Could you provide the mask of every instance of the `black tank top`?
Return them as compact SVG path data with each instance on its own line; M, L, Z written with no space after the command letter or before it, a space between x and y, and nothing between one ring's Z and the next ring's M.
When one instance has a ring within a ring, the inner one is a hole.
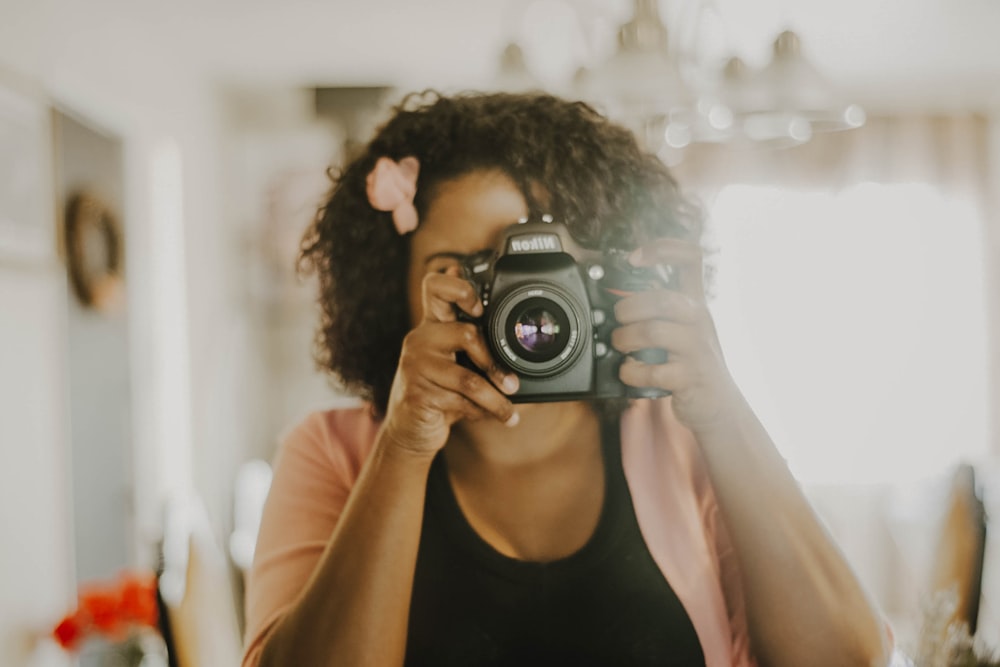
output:
M612 665L619 667L704 667L704 656L689 616L649 553L638 526L622 466L617 422L603 428L606 493L598 524L588 543L570 556L547 563L527 562L504 556L483 540L467 522L453 494L443 456L439 454L431 466L411 603L405 667L591 666Z

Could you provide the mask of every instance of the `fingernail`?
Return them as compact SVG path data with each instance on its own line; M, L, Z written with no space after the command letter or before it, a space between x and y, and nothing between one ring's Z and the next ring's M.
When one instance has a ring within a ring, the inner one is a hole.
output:
M517 377L513 375L506 375L502 382L502 387L506 394L513 394L518 390L519 386L519 382Z
M481 316L483 313L483 306L481 301L477 300L473 306L472 310L472 314L477 317Z
M505 426L510 427L514 427L519 423L520 419L518 412L514 412L510 418L505 422Z

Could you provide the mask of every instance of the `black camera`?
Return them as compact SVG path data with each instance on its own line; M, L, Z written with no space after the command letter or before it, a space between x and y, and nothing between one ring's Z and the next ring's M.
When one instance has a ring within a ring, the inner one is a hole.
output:
M485 313L474 320L463 314L461 318L478 323L496 362L520 378L520 389L510 399L516 403L619 398L653 398L668 394L660 389L625 386L617 376L624 356L612 347L610 337L615 326L614 303L628 294L655 287L670 287L671 273L631 266L627 250L590 250L577 245L566 226L545 215L540 221L522 220L506 229L496 248L470 257L462 264L465 276L478 290ZM631 355L648 363L665 363L665 350L643 350Z

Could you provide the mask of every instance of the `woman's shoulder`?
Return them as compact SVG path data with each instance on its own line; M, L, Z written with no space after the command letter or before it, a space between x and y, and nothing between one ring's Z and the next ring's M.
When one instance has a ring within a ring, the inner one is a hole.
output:
M356 477L374 442L379 426L371 404L358 402L344 406L310 412L287 430L281 439L281 444L277 457L276 464L286 457L304 458L317 465L327 467L331 466L351 477Z

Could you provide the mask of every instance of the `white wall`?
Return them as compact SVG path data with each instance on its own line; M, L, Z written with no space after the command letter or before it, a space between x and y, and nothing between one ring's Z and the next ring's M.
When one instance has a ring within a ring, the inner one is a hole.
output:
M317 321L315 281L302 281L294 270L302 235L331 186L325 169L338 163L344 135L334 123L316 117L313 93L301 87L269 87L225 93L226 118L222 158L225 162L224 190L227 203L224 221L233 237L246 240L235 248L233 274L241 307L229 325L237 345L229 354L241 354L229 370L242 378L248 404L241 405L240 423L246 428L246 437L242 444L245 457L272 459L281 434L311 411L328 407L338 398L323 375L316 371L312 358L312 341Z
M0 468L0 529L3 535L3 546L0 550L0 665L51 665L68 664L48 643L35 644L37 638L49 631L73 603L71 537L63 394L63 324L65 285L59 266L50 262L32 268L0 266L0 450L4 461Z
M70 663L55 646L43 639L73 602L72 539L65 392L65 345L66 283L49 234L42 231L38 254L0 247L0 459L0 647L0 665L64 665ZM10 80L0 76L0 110L6 117L0 120L9 128L11 104L17 104L19 120L28 121L44 155L49 153L45 131L48 118L45 103L30 90L13 91ZM47 171L48 161L42 159L26 194L39 205L21 209L31 219L23 220L43 231L51 218L52 183ZM2 202L0 220L10 211L10 202Z
M167 456L190 451L191 474L216 526L228 524L228 483L217 473L235 468L236 453L246 438L240 419L243 403L238 367L233 368L231 326L238 303L229 262L235 242L224 225L220 189L218 94L204 71L193 69L183 47L160 28L154 12L99 3L93 6L62 2L22 3L12 14L15 20L0 22L0 64L29 78L58 102L123 138L126 152L126 224L134 372L137 493L139 497L140 537L156 530L160 520L155 495L185 484L184 470L175 470L170 480L159 479L158 463ZM183 196L178 211L183 228L172 235L180 244L172 249L162 244L159 159L166 144L179 148ZM163 283L179 276L187 281L182 298L163 299ZM157 324L165 322L174 324L167 331ZM174 380L186 376L186 388Z
M990 283L987 287L990 326L989 335L992 356L991 360L992 396L994 409L992 411L992 434L993 452L1000 458L1000 107L992 114L990 144L991 207L988 211L988 225L984 236L985 244L986 262Z
M227 240L220 219L215 89L177 56L182 46L166 42L149 21L143 26L123 14L95 11L94 7L62 2L6 4L0 11L0 73L39 91L41 97L124 139L126 172L124 211L134 397L133 433L135 511L138 520L133 558L134 565L154 566L153 546L160 533L162 504L168 494L195 487L204 499L220 539L229 523L230 481L223 473L234 469L245 434L236 417L240 413L241 391L237 376L224 370L226 322L233 313L232 286L226 282ZM61 286L63 268L54 254L37 286L12 277L0 278L0 395L29 400L24 378L38 375L35 399L56 406L62 399L64 331L52 325L65 310ZM25 547L0 568L0 634L14 627L14 619L30 618L39 599L52 601L43 581L52 581L60 601L33 616L56 620L73 600L68 540L73 528L64 514L57 523L3 514L4 558L23 531ZM60 424L37 421L36 415L17 402L4 406L2 475L18 474L17 484L2 484L11 493L30 488L38 501L3 506L51 508L65 502L62 493L70 481L49 463L62 463L62 455L38 448ZM164 146L178 146L182 199L173 202L175 217L163 216ZM8 452L7 434L20 443L25 455L40 457L29 466ZM0 648L0 665L25 665L23 655ZM165 299L164 285L187 281ZM21 421L9 423L5 409L11 407ZM164 235L165 220L179 223ZM29 304L36 310L9 316ZM176 462L164 475L163 461Z

